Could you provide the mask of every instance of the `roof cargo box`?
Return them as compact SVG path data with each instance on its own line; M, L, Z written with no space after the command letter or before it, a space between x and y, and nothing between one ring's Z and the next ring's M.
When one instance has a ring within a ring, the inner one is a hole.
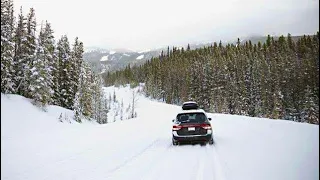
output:
M199 107L197 103L193 101L187 101L189 102L184 102L182 106L183 111L184 110L187 110L198 109Z

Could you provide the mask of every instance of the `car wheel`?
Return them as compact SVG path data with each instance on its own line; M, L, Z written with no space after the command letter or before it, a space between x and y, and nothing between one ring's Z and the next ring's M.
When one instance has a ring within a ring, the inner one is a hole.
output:
M209 142L210 145L214 144L213 137Z
M179 145L179 143L173 139L172 140L172 144L175 146Z

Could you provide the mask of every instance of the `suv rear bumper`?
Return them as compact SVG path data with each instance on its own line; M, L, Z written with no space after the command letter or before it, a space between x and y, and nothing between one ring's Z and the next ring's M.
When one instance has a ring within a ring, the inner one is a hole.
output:
M182 136L176 135L178 134L174 131L173 130L173 135L172 137L174 141L183 142L183 141L196 142L207 142L211 140L212 138L212 134L198 135L194 135Z

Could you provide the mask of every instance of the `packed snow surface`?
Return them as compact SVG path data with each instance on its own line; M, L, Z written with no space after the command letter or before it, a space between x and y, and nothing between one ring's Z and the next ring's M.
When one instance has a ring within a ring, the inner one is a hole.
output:
M91 180L138 180L174 180L179 179L200 180L319 180L319 127L315 125L298 123L281 120L273 120L232 115L208 113L213 127L215 144L203 146L197 145L191 145L171 146L171 132L172 120L182 107L159 102L139 95L136 106L137 118L120 120L110 111L109 123L102 125L85 120L80 124L72 120L73 112L57 106L49 106L46 113L32 105L30 100L17 95L5 95L1 94L1 180ZM128 87L109 87L104 89L107 94L116 93L117 101L123 101L124 106L130 104L132 96L132 90ZM61 114L62 122L58 121Z

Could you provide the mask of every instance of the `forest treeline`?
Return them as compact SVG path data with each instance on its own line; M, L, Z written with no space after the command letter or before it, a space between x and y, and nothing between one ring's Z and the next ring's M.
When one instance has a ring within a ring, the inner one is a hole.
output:
M205 47L191 50L189 44L186 49L174 47L166 52L162 52L160 56L152 58L142 65L138 66L132 66L128 65L125 69L106 73L103 78L106 85L113 85L145 83L144 93L149 97L162 100L168 103L180 105L185 101L192 100L196 101L207 111L215 113L224 113L276 119L284 119L315 124L319 124L319 32L313 35L304 35L294 39L290 34L276 38L268 35L266 42L251 43L251 41L241 42L239 38L236 44L222 45L221 41Z

